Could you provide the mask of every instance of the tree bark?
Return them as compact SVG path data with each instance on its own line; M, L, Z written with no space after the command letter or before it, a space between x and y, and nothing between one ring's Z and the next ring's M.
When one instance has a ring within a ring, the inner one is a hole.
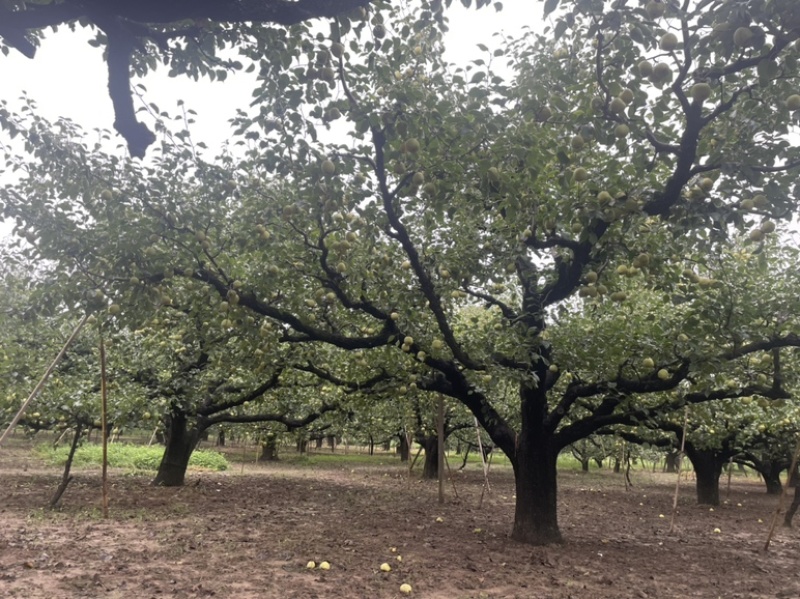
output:
M547 393L543 386L531 386L522 382L520 386L521 424L513 454L508 456L513 466L516 489L516 498L514 522L511 537L517 541L534 545L546 545L563 541L558 527L557 505L557 459L559 451L554 444L553 433L545 425Z
M269 434L261 444L261 452L258 459L259 462L268 461L274 462L279 460L277 448L277 436L273 434Z
M184 482L189 460L196 446L205 427L199 430L197 426L190 427L186 414L180 411L173 411L167 418L165 434L166 447L153 484L161 486L171 487L182 486Z
M783 486L780 478L780 474L783 469L783 465L775 462L768 462L763 470L759 470L764 479L767 494L772 495L780 495L783 491Z
M538 435L527 434L524 430L519 436L519 448L516 460L512 461L514 471L517 496L512 536L514 540L535 545L543 545L562 542L562 538L558 527L557 506L557 453Z
M713 450L703 449L698 449L688 443L685 448L687 456L695 469L697 498L699 504L716 506L720 504L719 482L725 458Z
M791 504L787 510L785 514L784 522L784 526L788 527L792 527L792 520L795 514L800 506L800 484L794 485L794 493L793 500Z
M397 451L400 456L401 462L408 462L410 450L407 439L405 435L401 433L399 436L399 442L397 447Z
M436 436L427 436L418 442L424 447L425 456L422 477L423 479L434 480L438 479L438 440Z
M664 472L669 473L676 473L680 466L680 459L678 451L671 451L666 454Z

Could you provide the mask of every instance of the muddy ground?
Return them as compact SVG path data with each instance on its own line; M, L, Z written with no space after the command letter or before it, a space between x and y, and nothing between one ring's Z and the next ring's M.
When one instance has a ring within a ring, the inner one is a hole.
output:
M148 477L112 473L110 520L101 519L100 476L91 471L78 471L57 513L43 510L57 483L60 472L46 468L28 455L0 449L0 597L38 599L98 597L115 598L338 598L367 599L401 597L400 585L412 584L411 597L438 599L485 599L766 598L800 598L800 531L780 528L768 554L762 550L776 502L755 478L736 478L726 503L713 510L695 505L691 480L683 485L675 534L668 534L675 477L642 471L633 472L634 488L626 491L622 478L608 471L564 472L560 477L560 523L566 540L563 545L542 548L517 544L508 538L513 516L513 484L509 469L491 471L491 491L478 509L483 477L479 467L454 474L455 489L448 485L446 505L438 505L436 484L409 480L400 462L321 467L286 464L235 466L225 473L192 472L185 488L153 488ZM306 568L308 561L331 563L328 571ZM384 561L392 566L390 573L379 571Z

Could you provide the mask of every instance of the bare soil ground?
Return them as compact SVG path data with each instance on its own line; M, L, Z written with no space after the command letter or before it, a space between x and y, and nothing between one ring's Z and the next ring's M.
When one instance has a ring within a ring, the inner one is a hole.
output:
M191 473L185 488L154 488L146 477L113 473L109 520L101 519L100 478L95 472L77 471L58 513L43 510L61 475L56 469L47 469L20 450L0 449L0 597L37 599L98 597L113 598L337 598L367 599L401 597L400 584L412 584L412 597L439 599L543 599L710 598L799 598L800 531L780 528L769 553L762 550L776 502L753 477L735 480L727 503L713 510L695 505L691 480L684 484L675 534L668 533L675 476L633 472L634 488L626 492L621 476L603 471L560 475L560 521L565 544L546 547L523 546L508 539L513 517L513 481L509 470L491 471L491 492L478 510L482 481L481 469L453 473L458 499L448 484L446 505L438 505L436 483L409 481L402 465L354 465L319 468L282 464L233 468L225 473ZM309 560L330 562L330 570L306 569ZM380 572L382 562L391 564L391 573Z

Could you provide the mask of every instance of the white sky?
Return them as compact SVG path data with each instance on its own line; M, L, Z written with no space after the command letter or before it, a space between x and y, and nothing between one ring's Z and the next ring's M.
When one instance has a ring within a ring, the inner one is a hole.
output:
M12 50L8 57L0 56L0 98L10 101L12 109L20 106L15 100L25 92L37 102L39 114L51 120L61 117L69 118L88 130L95 128L113 129L113 111L107 92L106 69L100 49L89 46L80 31L74 33L62 27L57 34L48 34L33 61ZM213 149L223 143L229 136L228 120L233 117L237 107L245 107L250 97L253 79L241 74L229 78L225 82L195 81L187 77L169 78L166 74L167 69L160 69L142 80L147 89L146 99L172 114L176 113L176 101L183 98L187 107L197 111L197 124L192 129L194 141L204 141ZM527 0L510 1L499 14L491 7L467 10L456 0L448 13L452 27L447 39L448 57L451 62L463 63L481 54L476 45L480 42L494 49L499 43L492 35L499 30L512 35L519 33L524 25L535 27L541 21L542 3Z
M25 93L37 103L37 113L51 121L64 117L76 122L86 131L97 129L113 130L113 110L107 91L107 73L101 49L88 46L89 34L80 30L73 32L63 26L57 34L47 34L33 61L12 50L8 56L0 56L0 98L9 102L12 111L23 105L18 99ZM230 135L229 119L234 116L236 108L247 108L256 76L240 73L229 77L225 82L195 81L187 77L168 78L166 67L149 74L142 82L147 88L146 99L172 115L178 114L177 101L184 100L186 108L196 111L195 122L191 127L193 141L204 141L209 149L208 156L214 156ZM518 36L524 27L540 29L542 24L543 4L529 0L509 0L502 11L496 12L492 6L478 10L465 8L456 0L447 12L450 22L450 30L446 39L448 61L458 64L466 64L468 60L486 56L476 46L481 43L494 50L500 42L495 33ZM11 231L11 223L4 223L0 218L0 238L6 237ZM124 140L117 136L121 148ZM5 178L0 170L0 183ZM135 107L141 104L135 98Z

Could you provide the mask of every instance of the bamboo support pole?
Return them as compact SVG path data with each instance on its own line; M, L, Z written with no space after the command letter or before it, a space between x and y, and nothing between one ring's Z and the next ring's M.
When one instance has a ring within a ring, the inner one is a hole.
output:
M20 408L3 434L0 438L0 447L16 426L31 402L39 393L57 365L63 357L66 351L87 321L89 316L88 314L83 317L48 368L34 389Z
M680 450L678 456L677 478L676 483L669 529L668 534L673 533L677 511L681 477L681 473L683 462L683 458L685 447L686 433L688 425L688 406L685 406L683 427Z
M99 345L101 376L101 420L102 442L102 503L103 517L107 519L109 515L108 478L108 434L107 411L107 387L106 364L106 356L104 343L102 333L99 336Z

